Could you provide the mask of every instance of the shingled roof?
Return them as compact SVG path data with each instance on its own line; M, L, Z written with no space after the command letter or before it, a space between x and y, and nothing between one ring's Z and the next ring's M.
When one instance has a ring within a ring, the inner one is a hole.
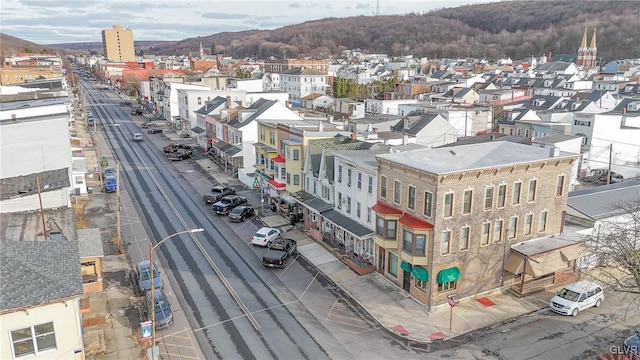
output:
M19 196L24 196L36 194L38 193L36 177L39 177L41 192L51 191L66 187L70 187L69 172L68 168L46 171L38 173L14 177L8 178L0 178L0 199L4 200Z
M79 246L77 241L23 241L1 240L0 245L0 296L0 312L16 309L30 307L72 297L81 295L83 291L79 255Z

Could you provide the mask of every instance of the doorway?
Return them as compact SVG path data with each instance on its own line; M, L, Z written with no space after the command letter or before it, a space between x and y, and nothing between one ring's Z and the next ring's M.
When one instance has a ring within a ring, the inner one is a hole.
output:
M407 292L410 292L410 286L411 272L403 271L404 272L403 281L403 290Z
M385 252L381 247L379 253L378 272L384 274L385 255Z

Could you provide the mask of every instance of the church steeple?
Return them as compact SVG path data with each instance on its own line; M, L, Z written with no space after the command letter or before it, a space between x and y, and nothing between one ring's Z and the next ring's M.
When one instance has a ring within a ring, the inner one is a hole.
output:
M596 48L596 28L594 28L593 35L591 39L590 46L588 47L592 48ZM586 36L586 33L585 34Z
M587 48L587 28L585 27L584 33L583 35L582 42L580 48Z
M199 53L200 59L204 59L205 56L203 46L201 42L200 43Z

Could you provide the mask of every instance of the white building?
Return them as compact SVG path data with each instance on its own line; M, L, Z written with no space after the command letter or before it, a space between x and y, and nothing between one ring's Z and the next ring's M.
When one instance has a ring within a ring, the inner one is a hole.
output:
M313 93L322 94L326 94L327 82L327 76L317 71L307 68L293 67L295 68L285 71L280 74L280 89L288 93L289 95L289 101L292 105L301 106L301 99L306 96Z

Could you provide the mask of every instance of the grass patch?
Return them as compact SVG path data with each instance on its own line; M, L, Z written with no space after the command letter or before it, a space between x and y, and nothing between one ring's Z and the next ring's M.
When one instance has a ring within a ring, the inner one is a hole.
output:
M72 201L75 215L76 229L87 229L90 227L87 220L84 216L84 207L88 204L88 200L78 200L77 202L74 200Z

